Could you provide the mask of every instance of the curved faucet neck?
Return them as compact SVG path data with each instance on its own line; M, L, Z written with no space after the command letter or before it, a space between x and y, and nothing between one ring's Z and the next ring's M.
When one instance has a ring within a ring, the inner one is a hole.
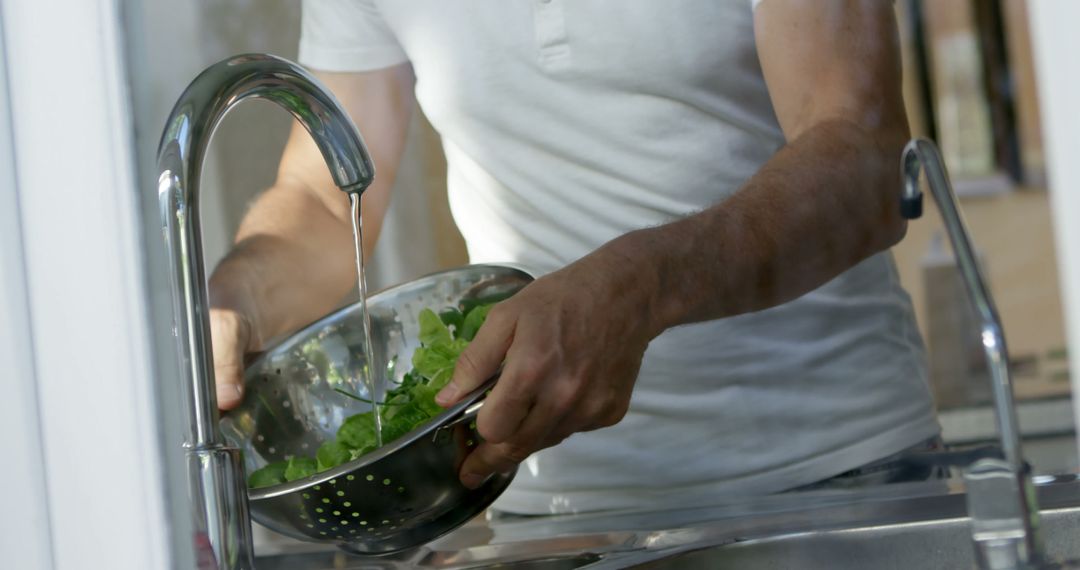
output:
M185 402L188 412L186 443L190 448L213 447L223 443L217 424L218 417L209 329L208 307L198 205L200 175L203 161L212 133L225 114L242 101L251 98L265 99L278 104L294 116L309 132L322 152L335 182L344 192L361 193L374 179L374 167L360 135L344 110L325 87L298 65L277 57L258 53L234 57L211 66L194 79L178 100L168 119L158 152L159 200L174 287L175 330L184 378L190 385Z

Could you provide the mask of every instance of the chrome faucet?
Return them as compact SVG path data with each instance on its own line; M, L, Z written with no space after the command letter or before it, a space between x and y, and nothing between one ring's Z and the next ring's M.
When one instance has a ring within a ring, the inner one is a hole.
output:
M182 375L187 384L184 399L187 420L185 444L189 467L188 481L196 541L201 547L201 557L211 568L234 570L254 568L245 476L239 449L227 445L219 429L207 301L207 284L202 250L198 203L201 167L211 135L222 117L237 104L249 98L267 99L285 108L307 129L319 147L338 187L346 193L361 193L371 182L375 172L362 138L344 110L325 87L296 64L274 56L253 54L234 57L213 65L196 77L177 101L168 119L158 152L158 194L173 287L174 327Z
M986 570L1011 570L1047 567L1039 532L1039 511L1028 467L1023 458L1009 366L1008 353L1000 318L973 249L942 159L935 145L923 138L908 142L902 154L903 191L900 211L906 219L916 219L922 215L922 194L919 187L920 166L925 172L929 188L934 198L953 248L958 267L980 325L981 338L991 378L995 413L1004 459L986 458L975 461L965 471L968 508L979 567Z

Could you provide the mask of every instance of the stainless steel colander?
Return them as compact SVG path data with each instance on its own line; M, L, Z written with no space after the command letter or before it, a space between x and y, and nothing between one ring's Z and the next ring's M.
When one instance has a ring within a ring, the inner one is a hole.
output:
M466 489L456 475L465 456L479 441L474 422L464 420L484 394L483 388L431 421L372 453L315 476L275 486L248 490L252 518L277 532L303 540L331 543L360 554L387 554L418 546L453 530L485 509L511 483L514 473L496 475L475 491ZM336 387L371 398L358 373L365 364L359 306L351 305L312 324L257 358L246 370L244 401L220 420L225 437L243 452L246 472L298 455L313 457L320 443L332 438L346 417L370 410L370 405L335 392ZM392 388L410 368L413 351L419 346L418 312L428 307L434 310L498 301L515 293L534 279L527 273L511 266L473 265L438 273L377 293L369 298L376 374L383 370Z

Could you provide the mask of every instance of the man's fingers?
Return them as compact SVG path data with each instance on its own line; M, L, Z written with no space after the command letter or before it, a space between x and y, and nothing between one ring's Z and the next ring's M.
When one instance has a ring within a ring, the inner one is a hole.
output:
M244 355L250 341L250 328L242 317L230 310L211 309L210 317L212 346L215 372L216 391L218 407L223 410L232 409L241 403L243 394Z
M534 450L506 443L498 444L484 442L469 454L462 466L460 473L460 479L463 485L471 489L477 488L493 474L509 471L516 465L523 462Z
M472 341L458 359L452 379L436 396L436 403L444 407L450 406L491 378L497 371L513 338L515 320L506 314L506 310L500 310L500 306L496 306L492 310Z

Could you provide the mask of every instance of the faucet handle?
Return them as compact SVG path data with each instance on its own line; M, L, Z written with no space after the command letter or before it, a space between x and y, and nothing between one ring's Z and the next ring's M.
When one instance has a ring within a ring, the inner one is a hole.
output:
M901 197L900 210L901 215L904 219L911 220L919 219L923 213L923 196L921 192L913 196L905 196Z
M1041 567L1042 545L1038 543L1038 517L1028 517L1029 509L1022 503L1034 504L1034 489L1027 471L1017 473L1006 461L996 458L983 458L973 463L964 473L967 507L971 519L972 535L978 567L983 570L1014 570Z

